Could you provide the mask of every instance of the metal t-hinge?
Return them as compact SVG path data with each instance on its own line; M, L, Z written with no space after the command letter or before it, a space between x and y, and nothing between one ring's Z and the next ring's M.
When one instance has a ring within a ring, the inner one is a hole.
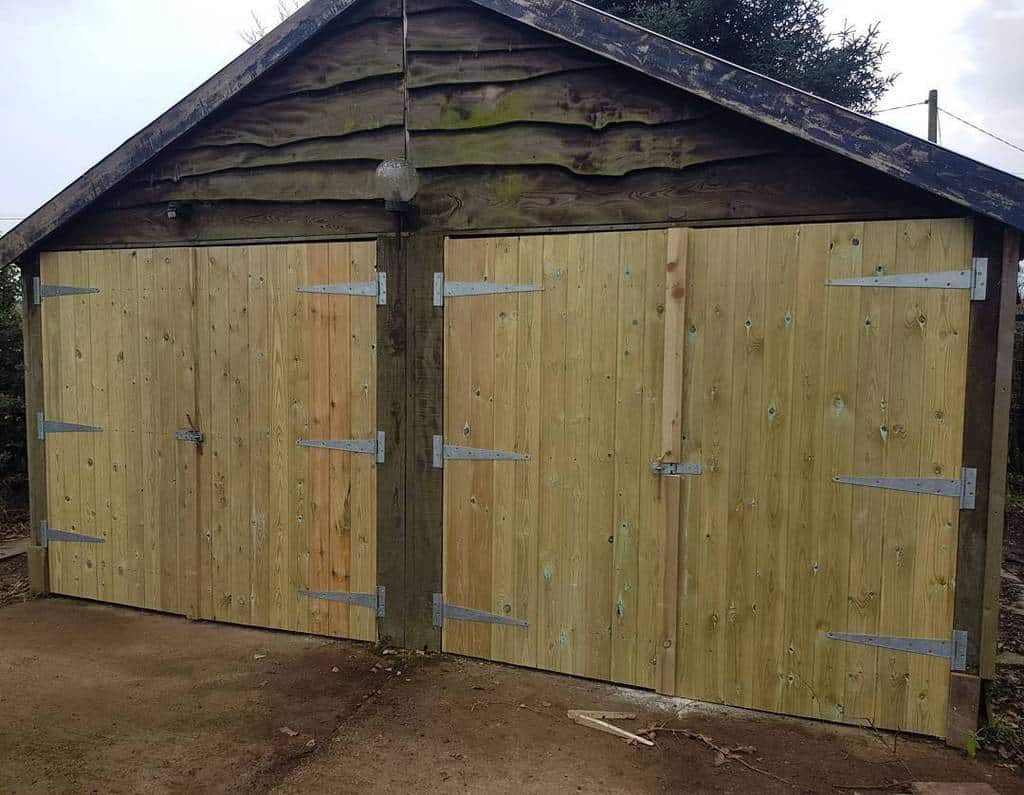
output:
M376 297L378 306L387 306L387 275L383 272L376 272L376 281L365 283L327 284L298 287L296 292L310 294L361 296Z
M75 295L96 294L100 293L100 289L96 288L86 287L53 285L43 284L41 277L34 277L33 282L33 299L35 305L41 305L44 299L51 298Z
M885 275L881 274L873 277L862 277L825 280L827 286L866 286L900 288L962 289L971 291L971 300L976 301L986 300L987 290L988 258L974 258L970 268L961 270Z
M298 446L308 448L334 450L362 454L373 455L377 463L384 463L386 454L386 433L378 430L374 439L364 440L301 440L297 442Z
M436 434L433 438L433 467L439 469L443 468L445 460L505 461L528 461L531 457L527 454L444 444L444 437Z
M47 435L51 434L66 433L102 433L103 429L101 427L56 421L46 420L43 412L37 412L37 436L39 440L45 440Z
M528 622L524 620L445 603L442 593L434 593L433 598L433 626L438 627L443 627L444 621L449 620L465 621L514 626L524 628L528 628Z
M843 476L834 477L832 481L839 483L906 492L952 497L959 499L961 509L970 510L975 509L976 495L977 469L965 467L961 469L961 477L955 480L932 478L888 477L865 477Z
M376 617L386 617L386 591L385 586L377 586L375 594L341 592L325 592L305 590L298 590L299 597L323 600L369 608L375 611Z
M965 671L966 665L968 632L954 629L950 640L941 640L832 632L827 632L826 637L830 639L912 653L949 659L951 671Z
M48 522L44 520L40 524L40 546L47 548L51 542L102 544L107 542L105 538L69 532L50 528Z
M487 282L460 282L446 281L444 273L434 273L434 307L444 307L446 298L466 296L538 292L544 291L544 286L533 284L506 284Z
M700 476L703 472L703 468L701 462L671 463L654 462L651 466L652 473L659 476Z

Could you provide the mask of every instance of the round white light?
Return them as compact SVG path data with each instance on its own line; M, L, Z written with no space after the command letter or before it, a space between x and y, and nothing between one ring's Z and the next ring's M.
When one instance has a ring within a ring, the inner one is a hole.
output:
M419 177L416 168L405 159L392 159L381 162L376 171L375 180L380 194L387 202L398 203L408 203L415 197L419 186Z

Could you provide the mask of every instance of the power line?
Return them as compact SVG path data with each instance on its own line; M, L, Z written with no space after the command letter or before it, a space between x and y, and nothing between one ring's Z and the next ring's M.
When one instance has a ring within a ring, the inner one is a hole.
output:
M998 135L970 122L963 118L943 108L939 108L940 112L991 138L1004 144L1018 151L1024 153L1024 147L1007 140Z
M907 104L873 111L872 110L871 115L877 115L898 110L924 105L928 104L928 100L927 100Z

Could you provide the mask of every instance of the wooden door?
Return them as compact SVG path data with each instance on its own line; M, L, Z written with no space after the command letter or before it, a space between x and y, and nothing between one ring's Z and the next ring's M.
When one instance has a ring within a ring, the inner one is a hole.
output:
M45 253L41 258L41 280L45 285L94 288L100 292L47 298L42 302L45 420L102 428L101 432L50 433L45 439L49 515L47 521L52 530L102 540L98 544L56 540L49 544L51 587L56 593L185 614L194 608L188 578L195 558L195 448L175 442L174 430L187 427L195 412L195 358L193 318L193 253L187 249Z
M445 620L442 647L447 651L647 687L653 687L664 557L663 512L650 464L661 456L662 400L666 267L677 260L679 233L658 231L447 240L444 273L448 281L538 284L544 292L453 297L446 301L444 434L447 444L526 453L529 461L444 461L444 601L453 605L527 621L528 627Z
M373 297L299 293L298 288L319 285L375 282L375 243L335 243L198 249L199 417L206 440L200 466L200 616L211 619L366 640L376 640L376 615L372 609L302 595L300 591L376 594L376 475L374 455L300 447L299 440L372 440L376 435L376 301Z
M688 480L683 501L680 541L676 691L679 695L789 714L938 735L945 733L950 660L830 640L827 631L948 640L952 633L959 500L953 498L858 487L832 482L835 476L960 478L970 290L826 286L827 279L969 269L972 237L970 222L947 220L771 227L690 231L687 262L682 455L703 462L704 475Z

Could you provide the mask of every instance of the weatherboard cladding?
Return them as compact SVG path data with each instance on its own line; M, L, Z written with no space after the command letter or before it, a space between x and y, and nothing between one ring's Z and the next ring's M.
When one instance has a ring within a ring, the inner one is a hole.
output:
M0 240L0 259L12 260L36 246L134 245L284 238L325 238L393 231L393 223L377 199L371 175L379 159L407 155L424 173L418 203L420 229L438 231L624 224L692 223L806 217L920 217L963 213L956 205L1024 227L1024 182L847 110L567 0L406 0L314 1ZM183 220L165 217L169 201L193 202L196 210Z

